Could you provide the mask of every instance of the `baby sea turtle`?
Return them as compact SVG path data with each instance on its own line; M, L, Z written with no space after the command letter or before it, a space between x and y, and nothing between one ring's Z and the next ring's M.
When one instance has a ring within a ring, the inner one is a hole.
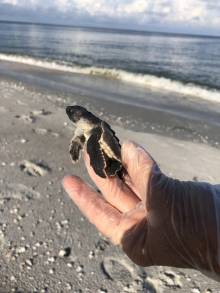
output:
M70 145L70 154L73 162L77 162L80 157L81 150L85 147L90 158L90 163L96 174L103 178L119 175L122 170L121 155L121 147L119 141L114 132L111 128L109 124L104 121L100 119L84 108L80 106L69 106L66 108L66 112L70 120L74 123L75 127L75 132Z

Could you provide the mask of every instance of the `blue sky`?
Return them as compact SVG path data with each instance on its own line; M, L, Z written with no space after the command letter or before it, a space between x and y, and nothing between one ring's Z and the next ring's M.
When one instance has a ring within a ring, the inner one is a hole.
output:
M193 33L220 35L220 0L107 0L21 0L0 0L0 20L7 20L54 23L65 24L82 25L112 27L162 31L172 32Z

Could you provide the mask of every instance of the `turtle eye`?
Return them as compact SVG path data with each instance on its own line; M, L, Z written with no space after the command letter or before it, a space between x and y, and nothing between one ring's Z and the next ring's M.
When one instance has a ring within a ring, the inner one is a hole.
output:
M81 111L78 110L74 112L75 117L76 116L80 116L82 114Z
M70 120L74 121L72 122L77 122L80 118L81 114L80 110L76 110L75 108L71 106L67 106L66 108L66 112Z
M72 113L74 120L78 121L81 117L82 116L82 112L79 110L73 112Z
M68 116L71 116L73 113L74 112L71 106L67 106L66 108L66 112Z

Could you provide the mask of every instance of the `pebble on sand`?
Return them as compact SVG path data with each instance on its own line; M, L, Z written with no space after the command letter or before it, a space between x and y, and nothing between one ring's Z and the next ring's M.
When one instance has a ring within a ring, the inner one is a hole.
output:
M70 256L71 252L71 248L69 247L65 248L60 250L58 255L60 256L58 257L62 257L60 258L65 257L66 257Z

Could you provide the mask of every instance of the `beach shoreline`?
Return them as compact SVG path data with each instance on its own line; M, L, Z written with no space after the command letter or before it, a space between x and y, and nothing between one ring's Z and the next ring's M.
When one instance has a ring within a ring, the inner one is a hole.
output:
M51 101L62 107L73 102L80 104L87 103L93 111L102 112L103 116L112 121L135 131L141 131L158 134L183 140L205 143L220 148L220 103L207 101L194 97L177 95L178 93L160 92L147 88L134 86L114 80L91 76L61 72L54 70L46 70L43 68L11 62L1 62L0 75L1 80L16 82L33 91L44 93L48 95L59 96L59 101Z

